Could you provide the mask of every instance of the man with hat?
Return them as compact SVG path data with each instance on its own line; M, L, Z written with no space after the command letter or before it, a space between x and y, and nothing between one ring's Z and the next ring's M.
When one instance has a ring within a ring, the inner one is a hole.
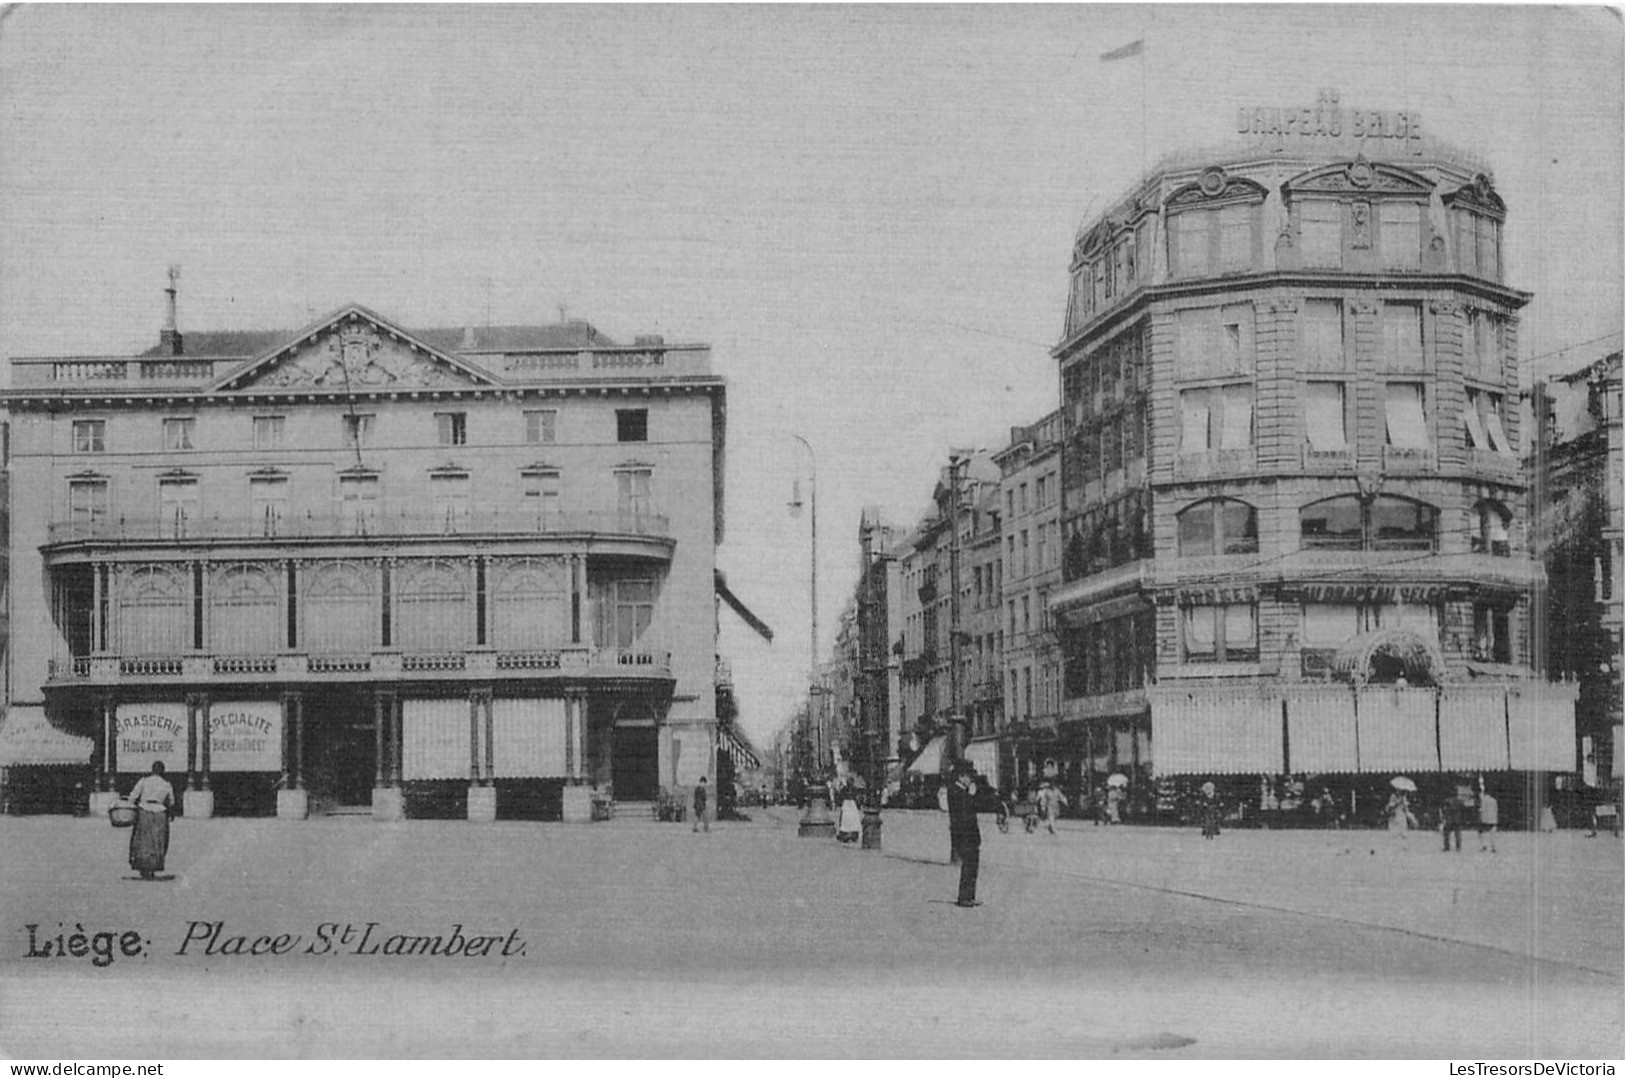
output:
M973 907L981 904L975 898L981 839L979 825L974 806L976 786L973 768L967 761L959 760L954 763L952 780L947 789L951 847L958 853L960 864L960 879L956 906Z

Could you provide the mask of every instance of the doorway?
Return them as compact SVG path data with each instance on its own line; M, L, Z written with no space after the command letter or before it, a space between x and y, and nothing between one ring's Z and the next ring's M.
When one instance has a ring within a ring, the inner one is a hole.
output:
M305 698L305 750L302 771L312 802L312 812L329 812L370 807L377 763L374 706L370 694L355 692L308 694Z
M658 766L658 729L654 725L642 726L615 725L611 735L611 763L612 785L615 799L622 801L651 801L656 799L659 787Z

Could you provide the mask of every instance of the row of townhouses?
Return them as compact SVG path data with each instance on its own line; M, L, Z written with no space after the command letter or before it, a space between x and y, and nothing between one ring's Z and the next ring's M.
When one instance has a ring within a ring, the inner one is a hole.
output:
M1372 811L1398 775L1442 790L1458 776L1482 776L1524 811L1579 815L1619 780L1621 586L1618 352L1531 394L1520 393L1518 315L1532 297L1506 280L1501 244L1509 216L1487 166L1458 151L1408 138L1376 150L1277 137L1227 153L1164 160L1077 234L1056 368L1059 407L994 450L953 454L934 491L935 511L888 548L864 553L884 586L888 646L878 699L847 739L873 738L881 720L904 787L961 756L1012 794L1051 776L1078 805L1109 783L1124 788L1131 815L1170 810L1188 784L1217 780L1235 800L1265 810L1326 797L1340 815ZM841 745L840 714L828 714L818 741ZM1553 414L1561 395L1584 400L1567 422Z

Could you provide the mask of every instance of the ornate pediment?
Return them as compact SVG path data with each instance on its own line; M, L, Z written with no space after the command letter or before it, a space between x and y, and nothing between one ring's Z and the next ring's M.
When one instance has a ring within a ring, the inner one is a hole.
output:
M1427 196L1433 189L1433 184L1425 177L1408 169L1383 162L1375 162L1357 159L1318 168L1287 181L1283 188L1289 198L1292 194L1306 192L1371 195L1376 194Z
M1506 214L1505 203L1494 189L1492 182L1485 174L1478 174L1471 182L1444 196L1442 200L1445 205L1452 208L1469 208L1503 221Z
M232 390L273 388L341 390L374 390L460 387L490 384L487 380L458 361L412 338L409 334L358 308L350 308L306 331L226 377L219 388Z
M1228 176L1223 169L1212 167L1203 171L1196 181L1185 185L1173 192L1167 200L1167 207L1172 211L1205 204L1216 205L1240 202L1262 202L1268 193L1262 185L1250 179Z

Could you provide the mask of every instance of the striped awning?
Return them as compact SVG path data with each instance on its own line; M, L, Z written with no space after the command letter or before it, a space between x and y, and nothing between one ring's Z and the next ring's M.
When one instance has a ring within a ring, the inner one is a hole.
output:
M1465 772L1503 770L1508 768L1506 725L1506 694L1502 687L1479 688L1468 685L1449 685L1440 696L1438 717L1440 764L1445 771Z
M1162 687L1148 693L1151 704L1152 740L1156 750L1155 773L1160 776L1184 774L1276 774L1284 771L1280 698L1249 690L1231 691L1222 689ZM1119 751L1119 765L1129 759Z
M71 734L50 725L42 705L13 705L0 722L0 766L81 765L89 762L96 743L90 738Z
M971 742L965 746L964 758L972 764L978 773L984 777L996 788L1000 787L999 762L999 742L995 737L983 740Z
M1513 770L1572 772L1576 769L1576 744L1574 712L1578 691L1576 686L1537 682L1527 682L1510 690L1507 695L1507 719L1510 765Z
M1308 774L1354 773L1359 770L1353 694L1348 687L1339 685L1317 686L1304 685L1291 688L1286 697L1288 750L1292 772Z
M1439 770L1436 725L1436 695L1431 689L1416 689L1383 685L1360 687L1356 697L1356 709L1360 771L1381 773L1414 771L1433 772Z
M941 773L942 767L942 758L945 742L944 737L938 737L931 740L907 766L906 772L933 775Z

